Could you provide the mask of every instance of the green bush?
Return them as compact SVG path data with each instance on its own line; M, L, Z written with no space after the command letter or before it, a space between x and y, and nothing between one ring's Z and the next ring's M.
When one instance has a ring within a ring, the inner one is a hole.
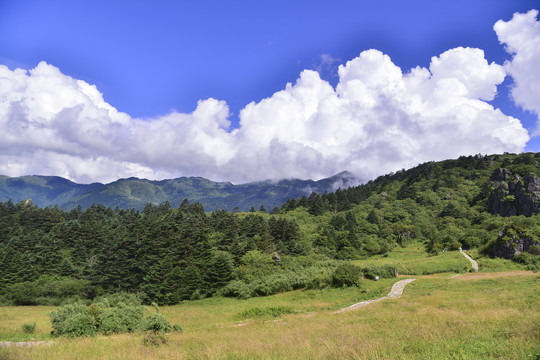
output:
M84 336L91 336L95 335L99 326L99 319L96 315L95 309L83 304L64 305L50 314L51 319L51 323L53 330L52 335L55 336L77 337Z
M25 305L37 305L36 299L38 295L35 285L31 282L22 282L14 284L8 286L6 290L6 298L10 300L13 304L18 306Z
M283 257L282 263L276 268L281 270L248 283L241 280L234 280L218 291L218 295L229 297L236 297L240 299L245 299L255 296L266 296L302 288L319 289L332 285L332 275L338 263L337 261L327 260L319 255L311 257L300 257L296 258L288 257Z
M53 336L64 336L68 337L91 336L98 334L129 333L139 330L144 331L149 331L157 333L163 333L172 331L173 327L159 311L156 304L156 311L150 315L137 298L126 294L117 294L107 297L102 297L96 302L90 305L80 303L68 304L60 307L49 314L53 331ZM176 329L181 329L180 325L175 325ZM132 302L128 304L120 300Z
M105 306L101 307L101 314L100 333L107 334L132 332L138 329L139 325L145 314L145 307L134 305L128 305L123 303L119 303L118 306Z
M74 297L80 298L84 297L86 291L89 286L89 281L65 277L45 275L34 281L29 281L8 285L5 292L5 297L15 305L59 305L69 298Z
M256 307L256 308L247 309L239 314L239 317L243 319L250 318L258 318L267 317L276 318L282 315L292 313L298 312L292 308L284 306L271 306L273 307L260 308Z
M517 255L513 258L513 261L516 262L520 264L526 265L527 270L537 271L540 270L540 255L536 255L526 252L522 252L521 254Z
M22 331L26 334L34 334L35 332L36 327L36 323L35 322L32 324L23 324L22 327Z
M235 280L230 282L230 283L218 291L218 295L229 297L235 297L241 299L247 299L252 296L250 286L244 282L239 280Z
M163 333L172 332L173 328L169 321L165 317L164 315L159 312L155 312L144 318L141 324L140 328L142 331L146 331L156 333Z
M306 287L308 289L322 289L331 286L332 282L332 276L334 271L334 267L322 267L316 266L318 267L313 267L306 269L305 274L307 278Z
M395 277L395 273L393 267L389 265L383 265L377 266L373 265L369 265L362 268L362 272L364 277L368 279L375 279L377 275L380 278L391 278Z
M534 255L540 255L540 245L533 245L529 248L528 252Z
M339 287L360 286L361 284L360 278L362 274L362 268L355 265L349 264L340 264L336 269L332 277L332 285L335 287Z
M291 271L288 272L275 274L267 277L263 279L257 281L252 284L253 293L259 296L264 296L273 295L278 293L290 291L301 288L305 287L306 279L298 274Z

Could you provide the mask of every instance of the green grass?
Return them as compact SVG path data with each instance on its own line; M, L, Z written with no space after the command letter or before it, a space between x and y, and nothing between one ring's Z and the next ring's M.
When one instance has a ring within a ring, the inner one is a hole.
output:
M393 266L397 270L399 274L408 275L426 275L430 274L451 272L458 273L467 272L471 268L470 263L464 256L457 251L442 252L437 255L432 255L426 252L425 245L420 243L412 243L405 247L398 246L386 256L377 256L364 260L356 260L352 262L357 266L376 265L388 265Z
M524 359L535 358L540 352L540 276L531 272L515 271L507 273L469 273L454 277L443 275L416 277L417 281L407 285L402 298L382 301L341 314L333 314L334 310L379 293L385 294L395 279L365 284L371 291L366 293L356 289L332 289L289 292L269 297L244 300L217 298L194 301L160 309L171 322L181 324L185 332L169 334L167 345L156 347L143 346L141 333L69 340L59 339L54 345L31 348L14 347L0 348L0 359L187 359ZM50 309L45 307L7 307L0 309L0 323L1 340L22 336L21 324L37 321L36 335L46 337L47 330L40 323ZM240 320L238 315L250 309L267 309L281 307L295 312L256 317Z
M0 348L0 359L188 359L529 359L535 359L540 353L540 275L531 272L516 271L507 273L467 273L454 278L443 275L419 277L405 288L402 298L382 301L343 314L333 314L334 310L364 299L386 293L395 279L366 283L369 292L362 292L356 288L297 291L261 298L243 300L216 298L188 302L180 305L160 308L172 323L180 323L185 332L169 334L167 345L156 347L143 346L141 334L118 335L70 340L60 339L53 345L30 348L16 347ZM50 308L44 307L3 307L0 311L0 339L4 340L23 337L21 325L36 320L36 335L46 339L47 327L40 325ZM271 314L239 320L239 314L255 309L265 310L271 308L294 310L290 313Z
M278 318L285 314L289 314L299 312L292 307L282 306L272 306L263 308L256 307L245 310L238 314L239 319L260 318Z
M497 272L504 271L521 270L525 270L526 267L511 260L500 258L492 258L480 255L477 248L469 251L466 253L479 263L479 271L484 272Z
M302 290L287 292L272 296L252 298L247 300L240 300L233 298L214 297L196 301L187 301L179 305L160 307L160 310L170 322L180 324L185 331L197 331L235 323L241 318L245 319L272 318L272 311L276 312L275 317L280 317L289 313L307 314L322 311L333 311L357 302L384 296L389 292L396 279L383 279L379 281L365 281L361 289L354 287L342 289ZM51 327L48 315L56 307L34 306L19 307L14 306L0 307L0 341L24 341L32 338L42 340L50 340ZM33 322L37 323L35 332L31 337L24 333L21 325ZM292 311L283 311L278 315L279 310L287 309ZM207 321L201 321L202 317ZM266 315L261 313L266 311Z

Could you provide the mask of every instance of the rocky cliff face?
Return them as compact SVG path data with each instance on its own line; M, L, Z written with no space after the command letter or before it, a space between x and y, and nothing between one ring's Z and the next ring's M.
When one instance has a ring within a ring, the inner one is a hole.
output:
M493 188L488 201L488 210L493 214L499 214L504 217L510 216L521 215L529 216L538 213L540 200L540 178L533 174L529 174L522 177L518 175L513 175L508 169L498 168L492 174L490 179L493 183Z
M493 248L493 252L494 256L509 259L513 259L515 256L520 254L525 251L529 251L530 247L534 245L540 245L532 237L517 233L511 229L504 228L500 233L497 240Z

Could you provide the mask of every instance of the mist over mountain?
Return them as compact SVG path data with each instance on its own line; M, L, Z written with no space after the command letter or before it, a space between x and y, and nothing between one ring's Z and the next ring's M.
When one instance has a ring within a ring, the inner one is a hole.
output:
M141 210L149 203L155 205L169 201L172 207L177 207L185 198L192 202L201 202L207 211L222 209L233 211L237 206L240 211L248 211L253 207L258 210L263 205L267 211L293 197L308 196L313 192L321 194L358 185L364 182L352 174L345 171L330 177L316 181L310 180L287 179L278 181L264 181L235 185L229 182L216 182L200 177L185 177L156 181L141 179L133 177L119 180L106 184L97 183L87 184L78 184L61 177L36 175L17 177L0 176L0 201L4 202L9 200L16 202L31 199L33 204L43 207L56 205L67 210L80 206L84 209L94 204L102 204L108 207L127 209L133 208Z

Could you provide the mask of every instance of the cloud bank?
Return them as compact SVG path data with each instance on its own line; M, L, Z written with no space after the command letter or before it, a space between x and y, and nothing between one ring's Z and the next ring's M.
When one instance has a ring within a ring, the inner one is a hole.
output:
M506 71L514 79L514 86L511 92L513 99L517 105L536 114L539 120L535 135L540 135L540 121L540 22L536 21L538 14L538 10L531 10L525 14L516 13L510 21L506 22L500 20L494 25L494 29L497 34L500 43L505 44L507 52L513 55L513 59L504 64Z
M497 22L495 28L500 40L514 56L504 67L486 61L483 50L457 47L432 58L429 68L416 67L405 73L380 51L368 50L338 68L339 84L334 88L313 70L304 70L294 84L288 83L284 89L257 103L251 102L239 114L239 127L231 131L229 108L224 101L209 99L199 101L195 110L188 114L174 112L154 119L137 119L118 111L105 101L95 86L62 74L58 68L41 61L33 70L11 69L0 65L0 173L11 176L31 174L58 175L80 182L109 182L121 177L133 176L156 179L195 175L238 183L266 179L292 178L317 179L348 170L366 179L428 161L481 153L522 152L530 136L518 119L506 115L489 104L508 72L514 79L513 97L518 104L539 114L540 82L539 24L536 20L537 11L522 15L516 14L510 22Z

